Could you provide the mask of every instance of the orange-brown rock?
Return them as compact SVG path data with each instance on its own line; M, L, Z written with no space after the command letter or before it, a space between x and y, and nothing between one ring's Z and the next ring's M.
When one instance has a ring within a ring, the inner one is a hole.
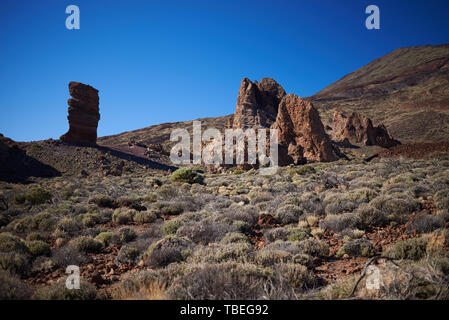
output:
M292 163L299 164L308 161L333 161L337 159L331 142L325 131L318 112L310 102L304 100L293 94L289 94L282 99L280 103L276 120L272 127L278 129L279 157L280 164Z
M357 144L361 143L368 146L377 145L385 148L389 148L399 144L400 142L392 138L383 124L376 127L373 126L371 119L354 111L351 115L347 116L337 109L334 113L333 120L332 137L335 142L342 143L346 145L351 144Z
M88 85L77 82L69 82L69 92L72 98L68 99L68 111L69 131L60 137L60 140L71 143L80 144L95 145L97 137L97 128L100 117L99 108L99 101L98 90Z
M271 124L275 122L279 104L281 100L286 94L283 88L272 78L264 78L258 83L257 81L251 82L248 78L242 79L237 99L235 115L228 121L228 127L245 129L250 128L268 128Z

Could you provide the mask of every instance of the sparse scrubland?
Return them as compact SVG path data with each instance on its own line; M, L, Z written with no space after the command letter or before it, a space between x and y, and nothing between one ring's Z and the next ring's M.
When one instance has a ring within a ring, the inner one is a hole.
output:
M180 170L171 174L152 170L133 172L132 168L117 175L84 175L34 179L30 184L0 182L0 299L348 299L449 299L449 159L446 154L423 160L376 159L368 163L360 161L342 161L283 167L273 176L264 176L254 169L247 171L230 170L224 174L209 174L196 168ZM354 290L355 285L367 262L378 254L395 260L376 259L382 278L380 290L367 289L365 276ZM81 289L74 291L65 288L65 267L76 264L81 270Z

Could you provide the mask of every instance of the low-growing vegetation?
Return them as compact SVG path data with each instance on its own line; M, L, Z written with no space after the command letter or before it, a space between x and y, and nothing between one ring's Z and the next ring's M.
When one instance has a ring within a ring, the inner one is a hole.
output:
M0 299L270 299L347 299L352 294L359 298L394 299L448 299L449 247L449 161L433 157L427 160L406 160L376 159L368 163L360 161L311 164L280 168L276 175L267 176L258 174L257 169L247 170L232 168L219 174L206 173L198 168L181 168L171 173L144 171L130 165L118 175L111 174L37 178L31 184L0 183ZM353 290L357 279L367 262L380 256L388 257L375 261L385 277L383 287L375 293L364 289L363 281ZM64 269L69 265L79 265L82 280L80 292L67 290L64 285L67 275Z

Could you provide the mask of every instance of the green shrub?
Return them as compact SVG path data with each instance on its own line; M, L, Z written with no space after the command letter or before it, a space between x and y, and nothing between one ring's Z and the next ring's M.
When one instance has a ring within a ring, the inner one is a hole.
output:
M415 230L419 233L429 233L437 229L444 228L445 226L445 222L443 217L439 215L423 215L415 218L411 226L410 227Z
M225 234L225 235L220 241L220 242L225 244L232 243L236 243L241 242L245 243L249 242L249 241L248 237L244 234L239 232L229 232Z
M103 247L103 243L100 241L96 239L86 236L81 236L70 241L70 245L80 252L91 253L98 253L102 251Z
M99 223L100 222L100 218L99 215L90 213L87 213L80 216L82 225L86 227L92 227Z
M114 202L116 203L118 207L125 207L136 210L140 211L145 210L145 208L141 206L141 198L137 197L121 196Z
M168 265L174 262L179 262L185 259L186 257L184 253L187 250L191 248L192 244L188 239L178 237L170 235L158 241L149 247L147 251L144 255L144 261L147 266L154 267L163 267Z
M33 188L29 191L15 195L14 200L16 204L23 204L28 203L32 205L41 204L49 201L53 198L51 192L39 187L34 187L36 188Z
M137 211L132 209L123 208L119 208L114 211L114 212L112 216L112 221L113 223L121 225L128 224L133 221L133 218Z
M304 165L299 167L290 169L289 172L290 175L301 175L312 174L316 173L316 172L315 168L309 165Z
M308 270L306 266L290 263L285 264L281 264L277 266L277 271L281 276L284 279L294 288L302 290L309 290L317 286L319 282L318 283L318 278L314 275L312 271Z
M311 235L309 231L304 229L298 228L293 228L289 229L290 232L287 239L289 241L300 241L308 238L312 236Z
M49 245L43 241L39 240L28 241L27 245L29 249L29 251L33 257L44 256L50 256L51 254L51 250Z
M350 229L354 228L358 225L359 221L357 216L355 214L351 213L343 213L345 214L337 215L330 215L326 216L325 220L320 223L320 227L327 230L332 230L338 232L340 232L346 229Z
M56 228L56 232L58 233L69 234L73 234L81 230L81 226L75 219L66 217L62 219L57 223Z
M118 231L118 240L122 243L126 243L134 240L137 236L136 232L132 229L128 228L123 228Z
M287 240L288 236L290 233L286 228L282 227L276 227L278 228L273 228L269 229L264 232L264 238L268 243L274 242L277 240L283 240L283 241Z
M23 240L9 233L0 233L0 267L5 270L22 275L28 274L29 269L29 261L30 257L28 248Z
M276 213L275 217L284 224L297 223L299 219L299 218L303 213L303 212L300 207L290 204L286 204L288 205L281 206L276 212Z
M59 281L55 284L51 286L41 288L37 290L35 295L35 299L40 300L92 300L97 298L97 293L95 287L87 281L81 279L80 284L80 289L68 289L66 286L65 279Z
M0 300L27 300L31 298L32 294L32 289L18 278L15 274L0 269Z
M14 252L0 252L0 268L4 270L24 276L29 273L30 265L30 255L26 254Z
M391 247L387 250L386 255L394 259L420 260L426 256L426 249L429 238L427 237L421 237L419 238L414 238L402 241L397 242Z
M25 242L21 239L19 237L15 236L10 233L0 233L0 252L13 252L26 254L29 252Z
M190 168L180 168L173 172L170 177L170 180L174 182L183 182L191 184L196 183L202 184L204 180L204 176L196 171Z
M12 227L12 229L18 233L24 233L30 230L31 228L32 222L32 218L33 217L27 216L20 219L17 219L10 223L11 224L7 226L9 227L7 228Z
M270 271L251 264L247 264L231 262L229 263L192 265L175 278L167 293L171 299L226 300L245 300L272 299L290 299L294 298L294 294L292 294L290 288L287 291L284 286L281 290L276 290L275 286L271 287L270 290L265 290L267 281L271 276Z
M98 207L113 208L114 206L114 201L111 197L104 195L99 194L91 197L88 202L96 204Z
M154 222L157 218L156 214L154 212L150 211L140 211L135 214L133 218L134 222L135 222L138 224L143 224L150 223Z
M181 224L179 220L175 219L171 219L164 222L162 226L162 231L167 235L171 234L175 234L178 229L180 228Z
M139 256L140 256L140 252L137 248L125 245L120 250L118 254L116 259L118 263L122 264L131 263L136 263Z
M420 202L418 200L409 198L408 197L398 198L388 195L390 196L380 196L372 200L370 203L373 207L388 214L388 215L392 215L397 216L405 214L410 214L415 211L415 212L420 210L421 206Z
M256 253L255 258L255 262L260 265L265 267L269 267L275 265L275 264L284 263L292 261L292 254L282 250L273 250L267 249L269 250L261 250Z
M233 221L233 227L234 225L237 229L239 231L243 233L249 232L251 230L251 226L248 222L240 220L237 220Z
M222 245L222 244L214 246L210 258L207 262L227 262L232 260L236 261L240 261L242 262L253 252L253 248L251 244L240 242L233 243ZM208 258L207 256L202 258Z
M449 190L445 189L447 190L441 190L435 193L434 197L435 205L438 210L442 210L449 211Z
M355 213L357 221L357 227L363 230L367 230L373 227L382 227L388 225L389 221L387 214L375 208L369 204L361 204L357 209Z
M304 240L299 243L299 246L301 250L301 253L309 255L315 257L324 257L329 255L329 246L323 241L318 240L313 238L309 238L309 239Z
M28 234L26 238L26 241L31 241L40 240L44 241L48 240L49 236L46 234L38 232L32 232Z
M351 240L343 245L337 253L337 257L341 257L346 254L350 256L357 257L371 257L375 255L376 254L376 250L374 246L368 240L364 239L354 239L356 240Z
M113 232L102 232L96 236L95 239L103 243L104 246L106 247L110 245L112 243L114 234Z
M45 232L52 232L55 228L56 223L57 219L47 212L42 212L32 217L31 226L33 229Z

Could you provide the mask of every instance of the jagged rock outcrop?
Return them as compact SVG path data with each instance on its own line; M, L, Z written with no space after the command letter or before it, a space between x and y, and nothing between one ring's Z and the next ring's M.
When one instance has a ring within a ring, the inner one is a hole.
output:
M228 121L228 127L245 129L250 128L268 128L271 124L275 122L279 103L286 94L283 88L272 78L263 78L260 83L256 81L251 82L248 78L242 79L237 99L235 115Z
M310 102L304 100L293 94L289 94L282 99L280 103L276 120L272 127L278 129L279 157L279 165L290 163L300 164L309 161L333 161L337 159L331 142L325 131L318 112Z
M400 144L400 142L392 138L383 124L376 127L373 126L371 119L354 111L351 115L347 116L337 109L333 116L333 127L331 136L334 141L344 145L358 144L361 143L368 146L378 145L385 148L389 148Z
M80 144L95 145L97 137L97 128L100 117L99 108L99 101L98 90L88 85L77 82L69 82L69 92L72 98L68 99L69 108L68 109L69 131L60 137L61 140L66 142Z

